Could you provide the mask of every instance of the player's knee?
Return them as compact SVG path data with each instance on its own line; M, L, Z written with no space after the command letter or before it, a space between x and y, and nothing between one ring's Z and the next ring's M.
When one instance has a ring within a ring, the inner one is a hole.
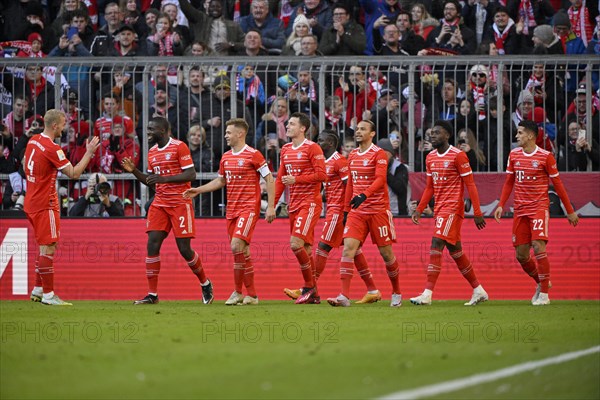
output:
M304 241L303 241L300 239L295 237L291 237L290 242L290 246L292 251L295 251L300 249L304 247Z
M516 258L519 263L523 263L527 261L528 261L529 257L530 257L529 253L521 252L517 251L516 254Z

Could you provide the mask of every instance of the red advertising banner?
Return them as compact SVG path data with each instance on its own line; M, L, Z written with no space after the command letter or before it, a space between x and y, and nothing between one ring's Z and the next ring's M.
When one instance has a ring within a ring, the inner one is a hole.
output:
M144 260L146 253L145 219L62 219L60 246L55 258L55 288L62 298L70 300L132 300L143 297L147 290ZM551 219L548 253L551 266L552 299L600 299L600 229L596 218L583 218L575 229L563 218ZM463 225L463 247L473 264L479 279L493 299L530 299L536 284L521 269L515 258L511 240L512 219L504 219L500 225L488 218L485 230L477 231L472 219L466 219ZM302 282L298 265L289 247L289 225L287 219L279 219L270 225L261 220L256 229L251 247L254 262L256 285L260 299L284 299L283 287L298 288ZM0 226L0 299L27 299L33 283L35 261L38 251L31 228L26 219L3 219ZM393 247L400 264L400 278L403 295L408 298L421 292L425 283L433 223L432 218L423 218L417 227L408 219L395 219L398 241ZM227 299L233 289L232 257L226 234L225 219L197 219L198 235L191 244L201 256L206 272L214 284L216 299L221 302ZM192 300L201 298L198 283L177 250L174 239L171 235L163 244L159 288L161 300ZM472 290L460 274L451 258L445 253L443 267L433 299L469 299ZM340 291L339 271L340 249L334 249L318 286L322 297L336 296ZM363 247L379 290L389 299L391 290L384 265L375 246L369 240ZM359 276L355 273L351 294L354 299L360 298L366 290ZM317 232L323 227L320 221Z

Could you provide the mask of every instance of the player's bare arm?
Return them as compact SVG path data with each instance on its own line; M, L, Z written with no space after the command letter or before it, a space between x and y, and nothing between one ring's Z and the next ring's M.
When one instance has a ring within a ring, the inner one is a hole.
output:
M267 188L267 200L268 204L267 209L265 214L265 218L268 223L271 223L275 219L276 215L274 204L275 191L275 187L274 180L271 173L264 178L266 182Z
M135 167L135 165L131 159L127 157L125 157L122 161L121 163L125 171L132 173L140 182L148 186L150 186L150 185L147 181L148 175L147 175L143 173Z
M572 213L567 215L567 218L570 224L574 227L576 227L579 221L579 216L577 215L578 214L574 212Z
M86 142L86 151L84 156L76 166L69 164L64 168L60 171L72 179L78 179L85 169L96 152L100 144L99 138L96 135Z
M500 223L500 220L503 212L503 208L498 206L494 212L494 217L497 223Z
M415 225L419 225L420 224L420 220L421 214L418 210L416 210L412 213L411 218L412 221Z
M218 190L222 188L226 185L226 179L223 177L217 177L208 183L199 187L193 188L186 190L183 194L184 199L191 199L196 197L201 194L212 192Z
M474 219L476 225L479 231L480 230L482 229L486 226L486 222L483 216L475 216Z
M289 186L287 185L292 185L296 183L296 177L292 175L284 175L281 180L284 185Z

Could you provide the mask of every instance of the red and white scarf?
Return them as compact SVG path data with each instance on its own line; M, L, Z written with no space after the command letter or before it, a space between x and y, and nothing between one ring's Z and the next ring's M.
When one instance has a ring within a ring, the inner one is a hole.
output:
M485 86L483 87L476 85L472 82L470 82L470 86L473 98L473 104L476 105L480 102L485 102ZM478 120L482 120L486 118L486 113L483 109L479 111L478 116Z
M332 114L326 109L325 112L325 116L326 120L330 122L331 126L334 128L336 128L341 118L339 117L337 117Z
M579 37L580 37L586 46L588 45L588 41L592 38L593 32L593 27L590 21L588 8L586 6L586 2L587 1L583 0L582 5L578 10L574 10L573 6L569 7L568 12L569 20L570 20L573 32Z
M544 86L545 82L545 76L540 79L539 79L532 74L529 79L526 85L525 89L530 91L531 93L535 93L535 88L542 87Z
M519 16L523 21L524 25L523 29L523 33L527 35L529 34L529 28L533 28L537 26L533 10L533 6L530 0L521 0L519 7Z
M454 26L458 26L460 22L461 18L459 17L454 20L455 21L449 22L444 18L441 19L440 22L443 26L450 26L450 27Z
M505 54L504 43L508 36L510 29L514 24L513 20L509 18L508 24L501 33L496 23L493 24L493 28L496 48L497 48L498 54L503 55Z
M279 117L278 117L274 114L272 114L273 118L273 121L275 121L277 125L277 132L279 139L286 141L288 140L286 134L287 129L286 128L286 122L289 118L289 114L286 112L283 116Z
M243 78L239 73L236 82L236 91L241 92L242 90L246 90L246 94L245 101L246 105L250 104L253 99L258 99L259 90L261 83L260 79L255 75L252 78L248 79Z

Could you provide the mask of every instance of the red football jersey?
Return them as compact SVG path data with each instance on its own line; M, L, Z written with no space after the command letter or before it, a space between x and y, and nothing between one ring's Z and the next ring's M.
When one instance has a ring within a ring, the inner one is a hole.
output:
M232 219L238 217L241 213L253 210L259 216L261 200L260 176L265 177L271 173L262 154L254 148L247 145L237 153L232 150L227 151L222 157L219 170L219 176L226 179L227 196L226 215L226 219Z
M94 127L94 135L99 136L101 141L107 140L111 138L113 127L113 118L106 116L98 118L95 122ZM134 133L133 122L130 117L126 116L120 116L124 129L125 135L130 135Z
M528 215L534 215L536 211L549 209L549 198L548 194L549 178L553 178L558 176L557 164L552 153L536 146L536 148L532 153L526 154L521 147L513 149L510 154L507 165L507 173L515 175L514 186L514 215L518 217Z
M294 212L303 207L308 207L314 203L322 208L322 201L320 192L321 186L321 182L314 179L315 176L320 175L325 176L325 166L323 153L319 145L307 139L306 139L296 149L291 142L284 145L281 150L280 157L280 166L277 179L279 185L281 185L281 178L286 175L293 175L296 179L296 183L289 186L289 198L288 211Z
M386 153L376 145L372 144L365 152L361 153L359 148L352 150L348 157L348 166L351 179L349 179L346 191L351 191L345 198L351 198L364 193L368 198L356 209L352 209L352 212L356 212L360 214L375 214L390 209L387 183L387 175L388 161Z
M43 134L37 134L30 139L26 147L24 169L27 180L27 193L25 197L24 208L25 212L32 213L49 209L60 210L56 186L57 172L70 164L61 147L57 144L49 137Z
M435 201L434 215L447 214L454 214L464 217L464 183L462 178L473 173L469 163L466 153L451 145L445 153L439 154L437 150L431 151L426 158L426 170L427 176L432 176Z
M345 184L348 178L348 164L347 159L343 157L340 153L336 151L325 161L326 172L328 177L327 182L324 183L326 201L328 209L335 209L341 212L345 205Z
M172 176L180 174L186 169L194 167L189 148L185 143L174 138L170 138L166 146L160 149L157 144L150 149L148 155L148 172L165 176ZM191 204L191 199L184 199L182 196L185 190L191 188L191 182L183 183L164 183L156 184L156 192L153 204L157 206L166 207L172 207L183 204Z

